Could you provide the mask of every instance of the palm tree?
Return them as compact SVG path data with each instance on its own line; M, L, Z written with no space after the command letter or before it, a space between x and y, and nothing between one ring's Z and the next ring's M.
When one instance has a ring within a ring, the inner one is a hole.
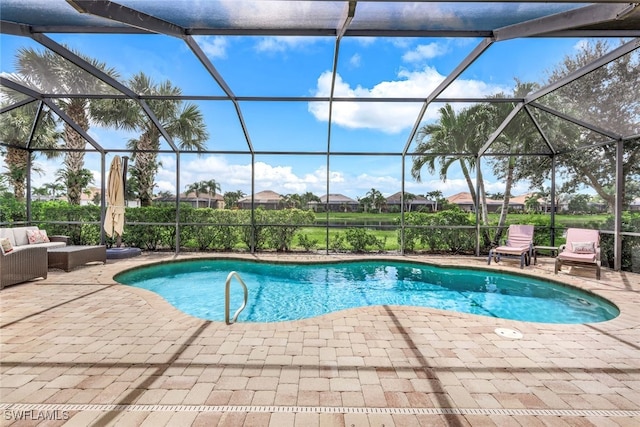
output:
M9 185L13 187L16 200L23 201L25 197L25 183L28 172L29 160L33 161L35 157L26 147L30 137L36 115L36 107L33 102L25 106L14 109L0 116L0 139L8 145L0 148L0 152L4 155L7 172L5 174ZM40 117L38 126L29 147L45 149L56 148L61 135L55 128L55 122L50 114L46 113ZM56 151L49 150L43 152L47 158L53 158L60 154ZM38 171L33 166L31 170Z
M44 93L66 93L70 94L81 93L103 93L114 90L105 83L90 75L51 51L40 52L32 48L20 48L17 54L16 69L23 79L29 81L29 85ZM73 204L79 204L83 189L76 186L83 181L85 139L74 130L69 124L65 123L63 129L63 136L66 146L65 159L63 163L66 169L67 184L74 185L67 188L69 202ZM89 106L95 102L87 98L71 97L54 101L79 127L85 131L89 129L92 118L90 114ZM89 63L112 77L117 78L119 74L112 68L107 68L105 64L94 59L85 56L79 52L73 52Z
M415 194L406 192L404 194L405 211L410 212L411 210L412 205L412 201L416 199L417 197Z
M132 159L135 163L135 169L137 174L139 197L141 206L150 206L153 195L155 177L159 164L157 160L157 151L160 147L161 132L144 112L136 101L123 99L102 100L91 104L92 115L96 121L105 125L112 125L120 129L140 132L139 137L129 141L128 146L132 151ZM179 149L202 151L205 147L205 142L208 137L202 114L195 104L184 104L182 100L176 99L151 99L146 102L154 113L161 125L171 137L177 139ZM142 95L175 96L180 96L183 92L168 81L158 84L154 83L148 76L141 72L132 77L129 82L129 87L135 92Z
M442 198L444 196L443 195L442 191L438 190L435 190L431 191L426 194L426 198L430 198L434 200L435 204L434 207L434 211L438 211L438 200Z
M226 208L231 208L235 206L236 206L237 202L246 195L243 191L239 190L235 191L229 192L225 192L223 196Z
M65 184L67 188L77 188L81 189L81 195L84 191L93 181L93 175L89 169L83 168L79 172L71 171L68 169L60 169L56 172L56 176L59 180ZM78 199L77 203L71 201L71 197L70 193L67 193L67 197L70 204L80 204L80 199Z
M484 113L481 105L465 109L456 114L451 104L447 104L440 109L440 118L438 122L426 125L418 130L417 139L418 143L411 170L411 176L420 183L422 168L426 165L429 172L433 174L437 171L443 181L446 181L449 168L456 163L459 165L465 180L475 208L477 197L471 174L476 165L474 155L478 152L481 145L487 139L482 137L487 133L483 121ZM486 205L481 211L486 221Z
M32 193L32 195L36 196L40 196L37 198L46 198L49 194L49 189L43 186L44 187L39 187L33 188Z
M157 196L162 199L167 199L174 198L175 196L174 194L169 191L161 191L159 192L158 192Z
M203 181L199 181L188 185L185 188L185 194L187 195L191 193L194 193L196 198L199 198L200 193L202 192L206 192L206 188L204 184L203 186Z
M297 208L301 206L302 205L302 201L301 196L295 193L290 193L292 194L287 194L281 199L280 203L287 208Z
M382 209L385 204L386 200L380 191L373 188L366 194L366 198L369 202L373 208L378 208L380 214L382 211Z
M44 184L44 188L48 191L48 193L51 197L52 198L56 198L60 196L65 189L65 188L62 184L56 182L52 183Z
M505 181L505 189L501 211L495 235L493 240L493 244L500 242L505 229L506 219L513 185L518 181L516 166L518 161L517 153L527 152L532 144L533 135L537 135L529 116L522 111L513 118L509 124L497 138L494 143L501 151L510 153L511 155L494 160L494 171L498 177ZM512 105L508 103L494 103L487 107L493 124L496 128L512 110ZM516 85L513 96L523 98L537 87L535 83L523 83L516 79ZM502 93L496 97L505 97Z
M320 198L311 192L307 192L301 195L302 206L307 209L309 208L309 204L312 202L321 202Z
M217 192L221 192L221 188L220 184L213 179L210 180L202 182L206 189L206 193L207 193L209 197L208 200L208 206L210 209L211 205L211 199L216 196Z
M476 202L477 196L471 175L476 166L475 156L487 139L488 134L485 108L481 104L463 110L456 114L451 105L447 104L439 109L440 117L438 122L426 125L419 129L417 136L417 146L415 150L411 172L412 176L417 182L421 182L421 170L426 165L430 173L437 172L442 180L446 181L450 166L458 163L469 189L474 206L477 210ZM479 170L480 209L481 219L484 224L488 225L488 215L482 175ZM484 235L485 243L488 244L490 240L488 230L484 229Z
M539 193L533 193L525 198L525 208L527 212L534 212L538 211L540 207L539 198L541 197Z

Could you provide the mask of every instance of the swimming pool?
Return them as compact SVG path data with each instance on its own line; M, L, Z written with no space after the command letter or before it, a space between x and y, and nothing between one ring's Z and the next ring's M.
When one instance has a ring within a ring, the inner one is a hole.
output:
M354 307L377 305L403 305L427 307L508 319L548 323L586 323L606 321L618 316L619 311L615 305L598 296L575 288L524 276L480 269L447 268L419 263L392 261L355 261L335 263L294 264L243 260L225 260L203 259L156 264L124 272L114 277L117 282L156 292L181 311L199 318L216 321L224 320L224 289L228 272L237 271L248 287L249 295L247 306L238 318L238 322L272 322L303 319ZM231 316L244 300L242 287L234 282L231 287Z

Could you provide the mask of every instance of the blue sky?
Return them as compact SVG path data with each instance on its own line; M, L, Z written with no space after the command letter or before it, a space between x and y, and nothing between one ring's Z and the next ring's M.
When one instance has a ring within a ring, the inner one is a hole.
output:
M333 38L309 37L199 37L195 38L236 96L329 96L334 44ZM347 38L341 43L335 96L426 97L460 62L479 43L480 39L370 38ZM421 104L335 103L334 122L331 131L331 147L333 151L373 153L362 157L336 156L330 159L330 192L358 198L375 188L387 196L401 190L402 165L400 156L377 156L375 152L402 152ZM51 38L89 56L98 58L127 78L142 70L157 82L168 80L182 89L183 95L223 95L222 90L181 40L160 35L83 35L53 34ZM443 97L482 97L500 92L510 93L515 80L542 82L547 72L569 54L574 54L584 40L536 38L495 43L448 88ZM327 105L322 103L242 102L241 107L254 148L259 151L294 151L317 152L327 150ZM176 189L175 156L162 154L162 166L156 178L157 191L181 191L192 182L214 179L220 183L222 192L239 190L250 194L250 156L230 154L182 155L180 186ZM256 191L272 190L282 194L312 192L319 196L326 193L327 157L308 154L303 156L256 155ZM248 149L231 102L196 101L206 120L210 137L206 147L210 150L235 151ZM438 189L448 196L468 189L458 169L452 169L446 183L424 171L422 184L410 178L411 161L408 157L406 164L405 190L419 195ZM1 35L1 72L13 73L15 53L19 47L41 47L30 39ZM133 135L93 126L89 132L104 148L121 149ZM38 164L47 172L32 179L35 187L51 181L60 164L38 157ZM92 170L99 188L101 180L99 155L87 156L86 167ZM488 192L502 192L503 184L488 175ZM428 110L424 120L433 121L441 104L435 103ZM528 183L520 183L513 192L520 194L528 190ZM109 153L106 164L112 160Z

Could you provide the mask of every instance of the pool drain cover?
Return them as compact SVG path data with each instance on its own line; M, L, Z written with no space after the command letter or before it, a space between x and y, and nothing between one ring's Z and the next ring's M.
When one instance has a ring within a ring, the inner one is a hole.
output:
M523 336L523 334L517 330L505 328L498 328L494 330L496 334L505 337L515 339L521 339Z

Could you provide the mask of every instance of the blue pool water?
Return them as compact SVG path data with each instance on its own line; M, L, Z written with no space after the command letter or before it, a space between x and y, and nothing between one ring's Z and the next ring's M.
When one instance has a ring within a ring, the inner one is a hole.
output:
M248 305L238 318L238 322L273 322L308 318L349 308L374 305L397 305L420 306L508 319L549 323L585 323L605 321L617 316L620 312L614 305L597 296L577 289L523 276L484 270L447 268L409 262L369 261L339 263L301 264L268 263L238 260L214 260L210 259L174 262L149 266L122 273L114 278L118 282L150 290L159 294L178 309L195 317L217 321L224 321L224 291L226 278L230 271L237 271L249 289ZM241 305L243 294L241 285L234 280L231 285L231 317Z

